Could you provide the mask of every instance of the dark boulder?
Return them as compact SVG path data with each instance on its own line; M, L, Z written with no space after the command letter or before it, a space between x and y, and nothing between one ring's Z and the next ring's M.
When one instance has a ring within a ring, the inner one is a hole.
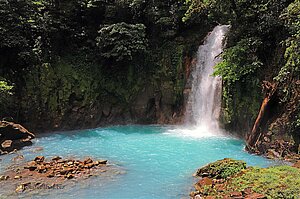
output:
M15 150L18 150L25 146L28 146L32 144L31 140L36 136L19 124L16 124L12 122L2 121L0 121L0 155L5 154L11 152Z

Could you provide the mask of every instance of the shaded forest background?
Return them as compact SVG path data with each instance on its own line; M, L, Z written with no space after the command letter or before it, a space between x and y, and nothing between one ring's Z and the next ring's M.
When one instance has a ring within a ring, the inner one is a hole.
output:
M217 24L231 24L231 30L227 37L226 47L222 55L223 61L217 65L215 75L223 76L223 100L222 123L226 129L237 132L241 135L250 131L258 114L262 101L268 93L269 85L275 85L274 98L267 108L259 128L259 134L254 150L277 156L284 156L292 152L299 153L300 135L300 79L300 0L187 0L183 1L167 0L163 1L155 0L44 0L39 1L27 0L0 0L0 117L11 117L35 130L40 131L95 127L101 125L131 123L177 123L181 121L185 102L189 88L188 81L196 51L207 33Z

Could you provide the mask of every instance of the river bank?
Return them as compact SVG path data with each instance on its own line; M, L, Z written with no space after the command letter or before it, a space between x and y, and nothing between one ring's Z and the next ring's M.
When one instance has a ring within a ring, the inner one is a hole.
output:
M196 199L210 199L223 198L246 199L262 199L285 198L300 198L300 166L299 162L294 164L293 166L286 165L269 167L268 168L252 167L247 167L245 162L231 159L224 159L209 164L197 170L195 174L196 177L201 178L194 186L196 190L190 193L191 198Z

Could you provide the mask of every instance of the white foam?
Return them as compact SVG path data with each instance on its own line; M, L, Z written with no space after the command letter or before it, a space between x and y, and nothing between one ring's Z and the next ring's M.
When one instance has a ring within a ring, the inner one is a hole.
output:
M164 133L166 134L179 137L190 138L200 138L219 137L227 137L224 132L220 130L216 131L209 129L209 127L207 126L189 126L191 127L185 126L180 126L178 127L170 129L169 129Z

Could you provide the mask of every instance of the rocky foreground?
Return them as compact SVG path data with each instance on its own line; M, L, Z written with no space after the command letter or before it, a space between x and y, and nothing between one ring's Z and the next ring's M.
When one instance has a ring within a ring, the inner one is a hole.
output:
M300 162L296 163L292 166L278 166L266 168L246 167L246 162L229 159L223 159L215 162L201 168L195 173L195 176L201 178L194 186L196 190L190 193L191 198L196 199L200 199L204 198L209 199L223 198L246 199L263 199L286 198L300 198Z
M60 157L55 157L48 161L47 162L43 156L38 156L32 161L28 162L23 165L17 166L9 170L5 173L0 176L0 187L3 187L8 184L13 186L9 186L15 190L10 190L10 192L15 192L19 193L28 192L38 189L62 189L69 180L77 181L88 178L92 176L98 176L105 172L109 170L107 164L107 160L101 160L95 161L90 158L84 160L64 159Z

